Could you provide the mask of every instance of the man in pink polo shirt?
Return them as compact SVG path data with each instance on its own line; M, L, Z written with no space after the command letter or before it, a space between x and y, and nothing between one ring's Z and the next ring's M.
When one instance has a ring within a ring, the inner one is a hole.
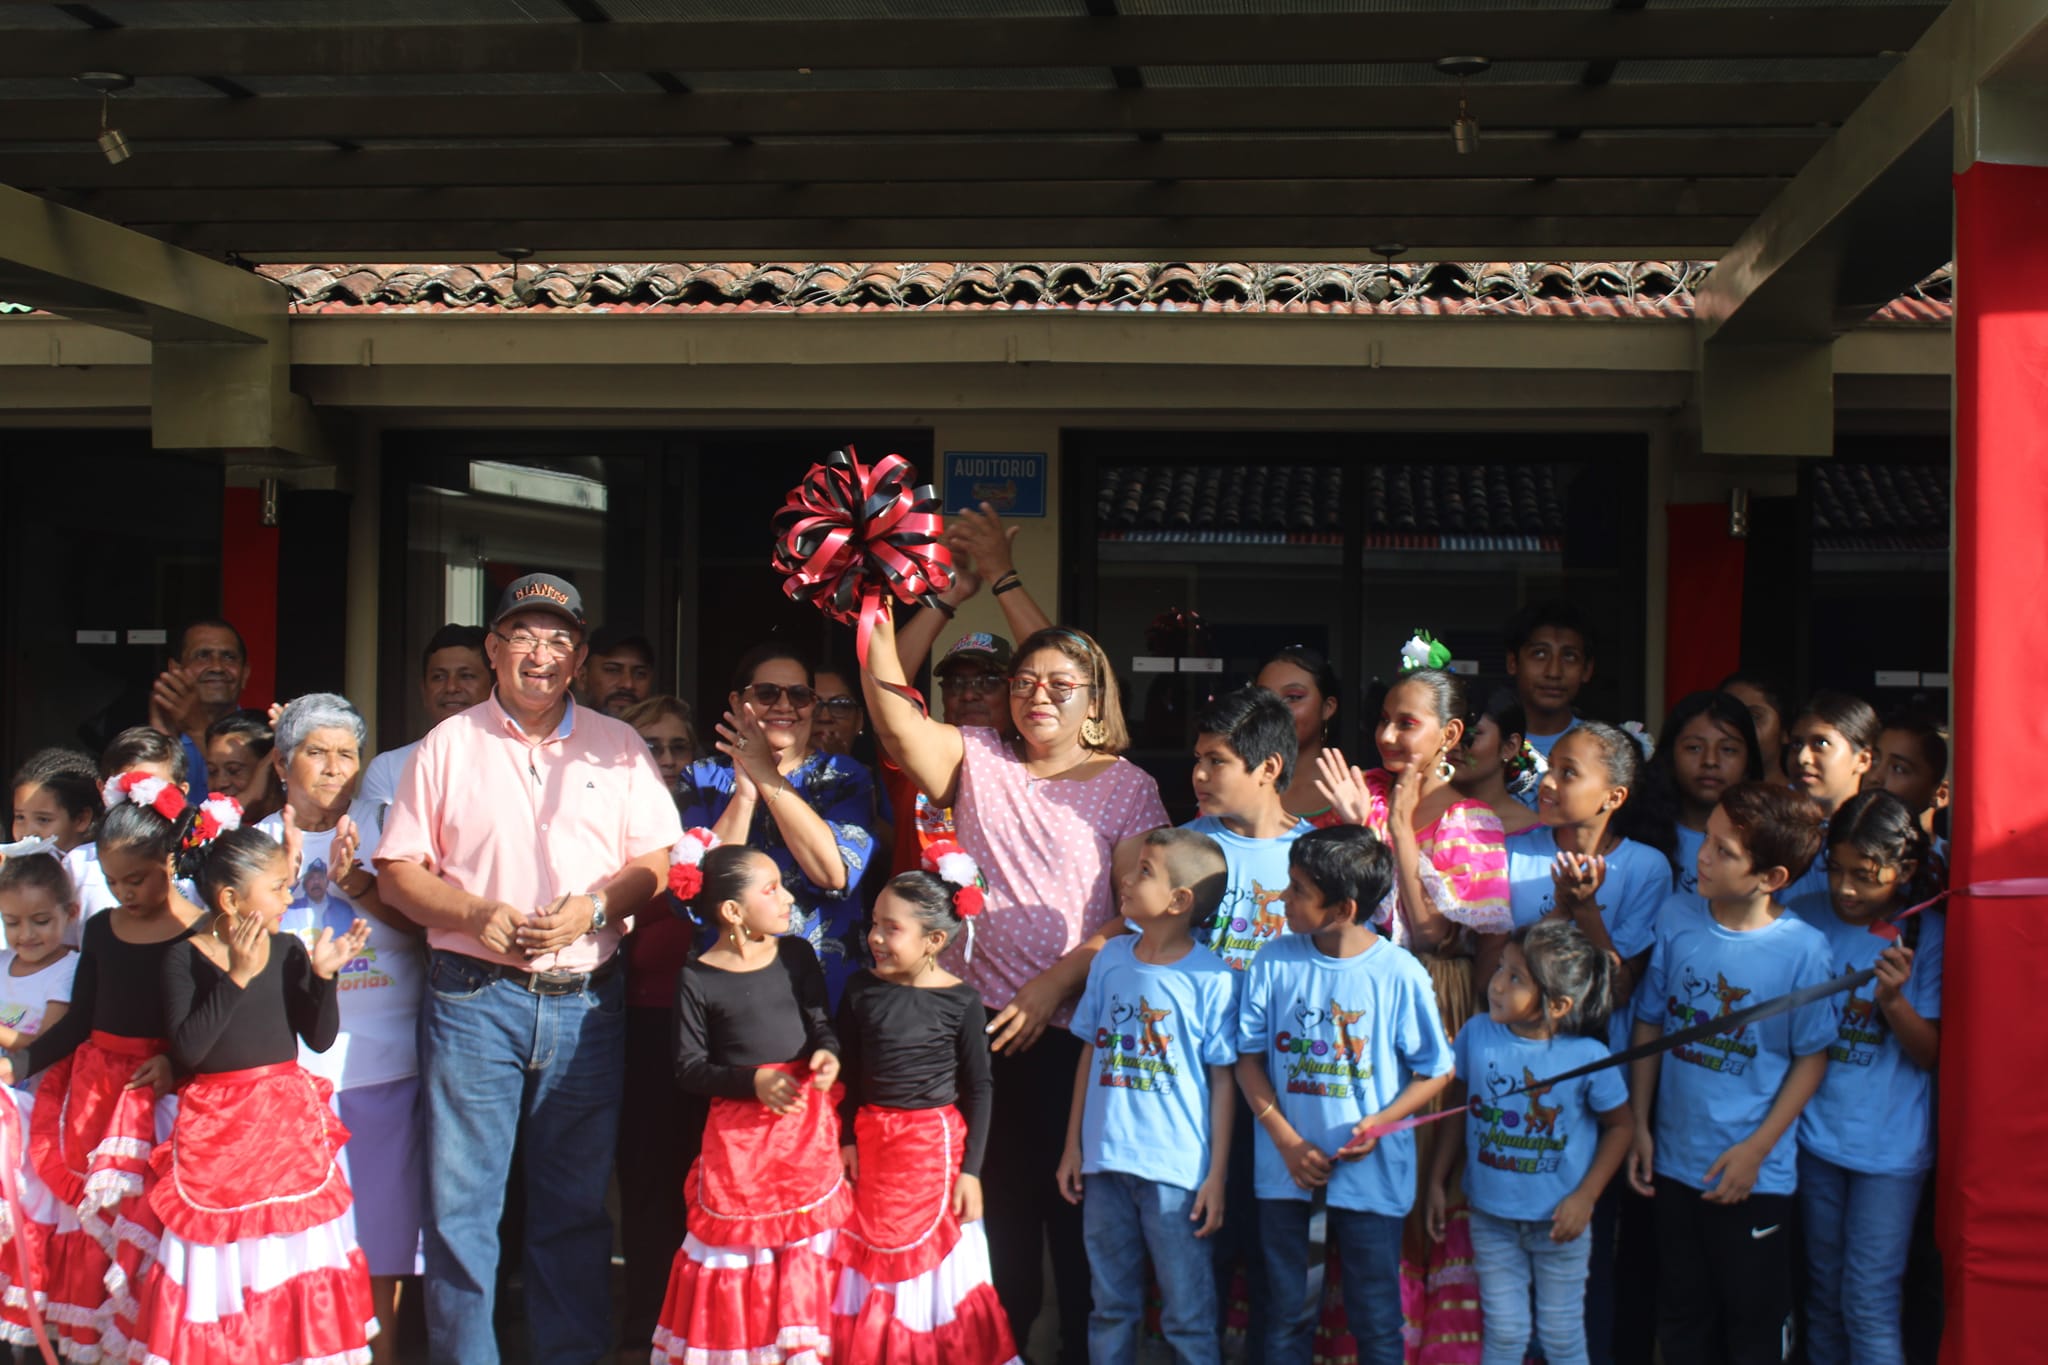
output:
M526 1206L524 1284L533 1359L588 1365L612 1350L609 1280L612 1225L604 1204L616 1141L623 1078L624 1004L619 942L664 881L668 849L681 834L678 813L643 740L626 724L572 703L569 684L584 661L585 618L577 588L558 577L534 573L513 583L501 597L484 645L496 681L492 697L440 723L419 745L399 782L376 857L384 900L426 928L431 954L419 1028L429 1174L425 1289L431 1358L439 1365L494 1365L499 1358L492 1323L499 1246L497 1232L515 1141L523 1146Z

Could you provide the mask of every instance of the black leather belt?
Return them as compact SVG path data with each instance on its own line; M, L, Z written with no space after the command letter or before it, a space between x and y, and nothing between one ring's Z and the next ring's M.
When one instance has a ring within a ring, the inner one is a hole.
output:
M558 972L533 971L473 958L468 959L499 979L515 984L538 996L561 996L575 994L585 989L598 986L615 974L619 967L619 956L615 954L589 972L562 971Z

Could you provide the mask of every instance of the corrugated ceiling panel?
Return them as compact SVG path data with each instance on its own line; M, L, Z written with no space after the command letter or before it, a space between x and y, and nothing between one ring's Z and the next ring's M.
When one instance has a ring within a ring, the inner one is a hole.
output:
M940 18L1069 17L1087 14L1085 0L603 0L607 12L616 20L778 20L890 18Z
M823 70L809 75L790 69L750 71L678 72L679 77L696 92L941 91L1071 89L1114 89L1114 80L1107 68L1070 68L1003 68L904 70Z
M274 0L205 0L191 4L180 0L97 0L93 8L125 27L300 27L381 26L532 22L573 23L575 17L552 0L324 0L318 5L279 3Z
M236 81L258 95L290 97L297 96L568 95L630 93L655 93L660 89L642 73L558 73L344 76L237 76Z
M1726 82L1875 83L1885 78L1897 63L1897 58L1872 57L1868 58L1792 58L1661 60L1631 60L1619 64L1613 78L1616 83L1692 82Z
M0 99L73 99L96 110L99 95L68 77L0 78ZM224 98L219 91L192 77L139 77L130 89L114 94L111 107L117 111L124 99Z
M1454 91L1458 83L1426 63L1352 63L1322 65L1292 64L1141 68L1141 73L1147 86L1169 87L1258 88L1280 86L1417 86ZM1502 61L1469 83L1470 92L1477 97L1488 85L1576 83L1584 76L1583 62L1524 62Z

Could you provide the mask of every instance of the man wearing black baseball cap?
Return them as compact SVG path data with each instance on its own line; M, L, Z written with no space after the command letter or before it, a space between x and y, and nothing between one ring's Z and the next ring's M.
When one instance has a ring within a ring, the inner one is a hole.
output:
M616 1143L624 1067L624 985L617 955L624 932L665 880L669 848L682 834L677 809L645 743L628 725L572 700L569 685L585 657L583 604L575 585L553 575L531 573L505 589L484 643L496 684L490 698L440 723L419 745L395 793L376 858L387 902L426 928L431 953L419 1029L429 1177L425 1290L431 1358L494 1365L493 1297L500 1251L497 1224L515 1144L523 1149L526 1193L526 1310L534 1359L593 1365L611 1351L610 1262L613 1228L605 1203Z

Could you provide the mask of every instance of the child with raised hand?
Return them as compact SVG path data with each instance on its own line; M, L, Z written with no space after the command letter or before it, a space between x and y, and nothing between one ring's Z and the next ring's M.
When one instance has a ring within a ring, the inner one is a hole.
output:
M1056 1175L1061 1195L1082 1205L1093 1291L1088 1354L1093 1365L1131 1365L1137 1361L1145 1314L1145 1266L1148 1256L1162 1294L1161 1329L1178 1362L1221 1361L1216 1274L1211 1236L1223 1225L1234 1102L1229 1068L1237 1058L1238 975L1219 957L1193 940L1192 927L1213 917L1225 894L1229 864L1214 839L1193 830L1162 828L1145 834L1136 864L1122 878L1120 909L1139 935L1113 938L1096 957L1070 1028L1085 1044L1075 1078L1064 1152Z
M162 961L163 991L170 1055L190 1079L182 1086L171 1139L156 1150L150 1208L162 1227L159 1254L140 1282L127 1359L187 1362L220 1358L367 1365L377 1325L367 1265L354 1234L353 1194L338 1157L348 1133L330 1108L332 1085L299 1065L300 1042L317 1052L332 1046L341 1026L336 975L367 941L368 925L358 917L340 934L324 928L310 947L278 926L289 904L293 870L289 853L263 831L250 827L227 831L211 842L197 871L198 887L212 913L197 933L179 941Z
M1782 1359L1791 1308L1791 1224L1798 1172L1792 1127L1822 1081L1837 1028L1833 1006L1823 999L1791 1012L1633 1061L1630 1090L1636 1125L1628 1167L1632 1188L1654 1197L1659 1265L1658 1334L1665 1365L1741 1365ZM1779 897L1817 858L1823 841L1819 807L1783 786L1751 782L1731 788L1710 818L1697 869L1709 914L1691 897L1673 896L1660 915L1656 945L1638 999L1633 1043L1640 1045L1832 978L1827 943L1819 932L1786 910Z
M942 840L926 848L928 868L895 876L877 899L867 939L874 963L848 980L837 1015L846 1093L841 1105L842 1157L853 1182L853 1211L833 1242L833 1257L844 1266L833 1308L833 1354L840 1360L905 1365L943 1360L950 1365L1003 1365L1018 1356L1007 1316L992 1285L979 1174L988 1139L992 1090L984 1010L978 992L939 966L938 955L982 910L978 870L959 846Z
M189 804L181 788L156 773L136 770L109 780L95 863L117 901L114 908L87 921L72 988L71 1009L7 1059L5 1079L18 1082L43 1072L29 1139L30 1160L59 1207L45 1264L50 1320L66 1353L85 1356L99 1349L117 1308L132 1307L132 1288L156 1246L145 1199L157 1176L147 1155L168 1132L174 1106L159 1103L174 1081L166 1025L163 963L207 916L179 888L207 840L240 821L232 801Z
M1555 745L1538 793L1537 813L1542 825L1507 838L1511 912L1518 930L1555 918L1576 925L1599 950L1612 956L1615 968L1612 1017L1611 1044L1617 1051L1626 1046L1629 1028L1626 1008L1653 945L1656 913L1673 888L1669 859L1652 847L1622 836L1619 816L1640 784L1639 748L1626 733L1604 722L1582 721Z
M830 1352L834 1233L852 1209L852 1193L844 1175L836 1102L840 1044L832 1027L823 972L807 939L789 935L794 900L772 858L742 845L718 846L710 830L692 829L672 849L670 888L715 935L711 946L684 967L679 978L675 1028L675 1076L684 1089L711 1098L700 1154L684 1180L688 1234L676 1255L652 1344L651 1365L732 1358L760 1365L825 1356Z
M1328 1240L1341 1249L1344 1306L1363 1363L1397 1365L1403 1358L1400 1270L1403 1225L1418 1189L1414 1133L1378 1131L1427 1107L1451 1082L1452 1058L1429 975L1414 957L1374 933L1370 915L1393 891L1393 854L1368 829L1342 825L1303 836L1291 846L1287 914L1291 933L1262 948L1246 976L1239 1022L1237 1077L1254 1114L1260 1229L1270 1300L1262 1360L1272 1365L1308 1362L1315 1310L1308 1279L1312 1199L1322 1191L1328 1210Z
M1470 1104L1466 1117L1437 1147L1425 1203L1431 1236L1444 1236L1449 1173L1462 1162L1483 1316L1485 1365L1520 1365L1531 1338L1532 1285L1535 1339L1548 1365L1582 1365L1588 1357L1584 1310L1593 1238L1587 1230L1597 1202L1627 1155L1634 1126L1622 1072L1618 1066L1554 1085L1537 1082L1600 1060L1606 1054L1607 1012L1619 997L1614 960L1571 923L1548 920L1516 933L1488 987L1488 1012L1469 1021L1455 1042L1456 1075L1448 1102Z
M1709 818L1725 792L1738 783L1766 780L1763 756L1750 710L1730 693L1702 691L1689 694L1674 706L1659 733L1664 739L1647 762L1645 789L1638 799L1648 799L1648 819L1668 825L1677 890L1688 894L1697 892L1697 862Z
M1800 1115L1798 1185L1808 1263L1808 1356L1813 1365L1902 1361L1901 1290L1921 1187L1934 1160L1934 1074L1937 1063L1945 917L1934 909L1894 924L1897 914L1937 893L1925 836L1907 805L1886 791L1866 791L1840 806L1828 827L1825 854L1829 896L1802 900L1792 910L1824 935L1837 973L1875 968L1875 980L1846 997L1821 1088Z

